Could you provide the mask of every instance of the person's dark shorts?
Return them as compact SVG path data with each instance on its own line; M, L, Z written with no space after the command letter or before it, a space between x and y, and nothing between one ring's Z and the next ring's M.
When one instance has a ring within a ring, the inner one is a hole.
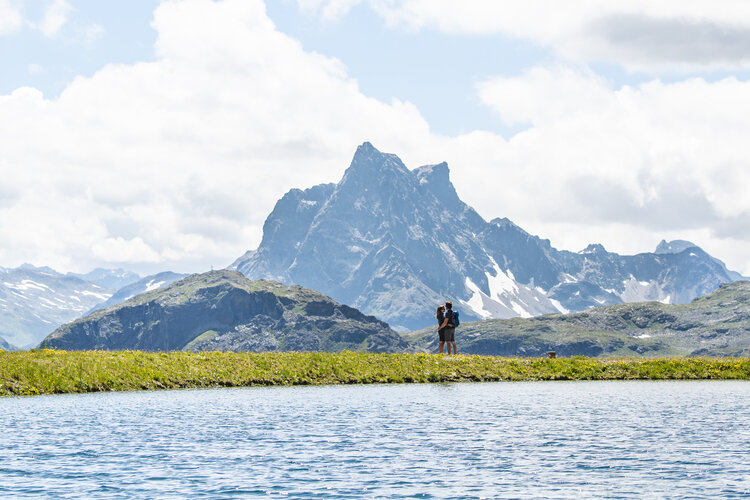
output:
M447 327L443 329L443 333L444 341L449 342L455 342L455 337L454 339L455 332L455 328L453 328Z
M440 342L444 342L445 340L445 332L446 328L444 328L438 330L439 336L439 340Z

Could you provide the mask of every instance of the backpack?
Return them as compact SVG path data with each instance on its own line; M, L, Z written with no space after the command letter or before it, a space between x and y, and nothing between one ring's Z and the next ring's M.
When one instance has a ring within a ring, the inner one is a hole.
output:
M453 319L448 321L453 324L453 328L457 327L460 323L459 316L459 312L456 310L451 310L452 315Z

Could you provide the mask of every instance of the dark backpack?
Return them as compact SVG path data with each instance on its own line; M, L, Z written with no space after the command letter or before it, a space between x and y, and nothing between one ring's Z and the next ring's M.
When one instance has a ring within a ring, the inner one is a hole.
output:
M451 314L452 318L449 318L449 323L453 323L453 328L457 327L460 323L459 316L459 312L456 310L449 310Z

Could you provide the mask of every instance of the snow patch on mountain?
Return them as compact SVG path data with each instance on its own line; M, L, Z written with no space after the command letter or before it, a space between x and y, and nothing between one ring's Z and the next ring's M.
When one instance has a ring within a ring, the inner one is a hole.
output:
M624 302L632 302L659 301L665 303L669 303L670 295L664 291L656 281L640 281L631 275L628 280L623 280L624 291L618 294Z
M59 325L74 320L97 303L106 300L112 295L112 291L75 276L61 274L47 267L39 268L26 264L17 268L0 270L0 334L14 345L22 347L34 346Z
M145 291L146 292L154 290L160 288L165 285L166 281L164 280L160 281L154 280L150 280L146 285L144 292Z

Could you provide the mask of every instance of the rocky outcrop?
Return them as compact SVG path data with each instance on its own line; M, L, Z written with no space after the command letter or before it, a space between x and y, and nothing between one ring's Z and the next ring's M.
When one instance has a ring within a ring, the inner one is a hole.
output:
M149 351L200 350L256 351L287 350L310 351L336 351L347 350L389 352L405 350L407 344L385 323L314 291L298 287L288 287L272 281L250 281L236 271L213 271L208 273L193 275L163 288L134 297L121 304L94 313L57 329L42 342L41 347L71 350L101 349L106 350L132 349Z

